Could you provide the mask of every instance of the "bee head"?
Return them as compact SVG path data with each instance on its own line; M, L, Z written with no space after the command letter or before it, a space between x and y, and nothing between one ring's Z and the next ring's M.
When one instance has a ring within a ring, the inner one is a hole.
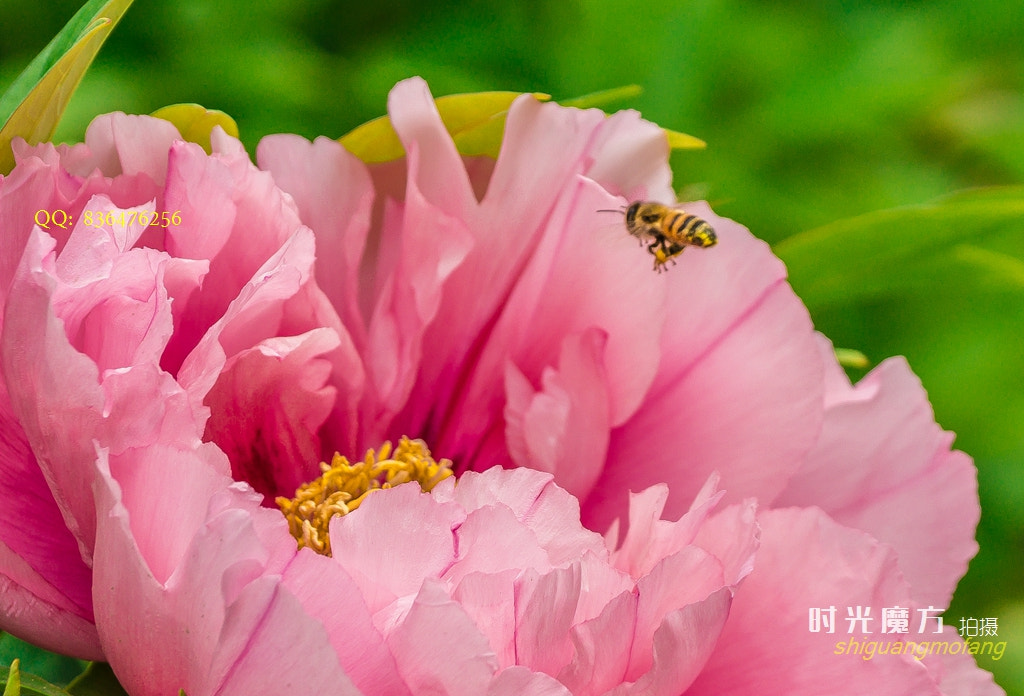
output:
M626 224L631 227L635 224L637 213L641 205L640 201L632 203L627 209L626 212Z

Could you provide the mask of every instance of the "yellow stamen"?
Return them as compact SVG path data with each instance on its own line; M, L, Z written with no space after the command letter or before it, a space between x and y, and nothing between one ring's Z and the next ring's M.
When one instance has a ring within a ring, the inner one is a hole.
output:
M453 474L450 461L446 459L435 462L423 440L411 440L404 435L392 454L390 442L385 442L378 452L370 449L362 462L352 464L340 454L335 454L330 465L322 462L320 466L322 474L319 478L299 487L294 498L277 497L275 501L288 520L290 532L298 541L299 547L309 547L324 555L331 555L330 541L328 531L330 521L334 516L347 514L358 507L370 492L414 481L419 483L423 491L429 491L438 483Z

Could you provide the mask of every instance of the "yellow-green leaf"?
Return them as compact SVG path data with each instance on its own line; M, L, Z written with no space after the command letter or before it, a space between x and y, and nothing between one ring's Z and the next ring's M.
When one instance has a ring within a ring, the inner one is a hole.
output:
M602 108L609 104L633 98L640 95L643 91L641 86L633 84L604 90L565 100L558 100L559 103L565 106L580 108Z
M218 110L208 110L198 104L187 103L167 106L152 112L152 116L169 121L174 125L185 140L199 144L209 154L211 150L211 142L210 138L213 128L218 125L222 127L226 133L237 138L239 134L237 123L227 114Z
M690 135L668 129L663 129L668 140L670 149L674 150L685 149L700 149L706 147L706 143L702 140Z
M840 365L846 368L865 369L870 366L870 361L865 354L855 349L841 348L835 347L834 351L836 358Z
M461 154L469 156L484 155L497 158L504 132L505 121L511 104L522 93L503 91L442 96L434 100L441 118ZM404 150L387 115L358 126L338 141L360 159L368 163L388 162L404 156ZM559 102L566 106L589 108L638 95L641 90L637 85L629 85ZM697 138L665 129L671 149L684 149L705 147L705 143ZM532 93L533 97L541 101L548 101L551 96L541 93Z
M21 688L19 664L19 659L14 659L11 664L7 676L3 696L20 696Z
M89 0L69 21L61 31L26 68L0 99L0 173L7 173L15 166L10 144L13 138L20 136L32 144L49 140L80 81L111 31L131 4L132 0Z
M511 104L521 92L489 92L451 95L436 98L435 102L442 120L461 153L467 155L478 155L485 154L496 157L499 149L506 115ZM375 163L391 161L404 156L404 151L387 115L358 126L338 141L364 162ZM540 100L550 99L548 95L534 93L534 97Z
M18 660L14 660L9 668L0 667L0 684L4 685L3 696L69 696L68 692L34 675L21 673Z

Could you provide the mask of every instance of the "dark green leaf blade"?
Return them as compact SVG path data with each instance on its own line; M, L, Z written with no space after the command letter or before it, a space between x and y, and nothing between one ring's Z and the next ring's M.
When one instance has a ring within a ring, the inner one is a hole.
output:
M1020 290L1024 271L1019 261L1011 256L979 248L978 244L986 240L1024 231L1024 187L1000 187L960 192L926 204L879 211L839 221L792 237L776 245L775 252L787 265L794 288L808 306L814 308L912 290L925 290L947 280L952 272L990 287Z

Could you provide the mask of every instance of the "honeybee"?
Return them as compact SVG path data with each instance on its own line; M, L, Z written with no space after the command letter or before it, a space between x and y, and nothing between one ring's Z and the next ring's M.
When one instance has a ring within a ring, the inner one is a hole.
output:
M674 264L677 257L689 246L705 248L717 244L717 236L710 224L697 216L656 202L646 201L635 201L625 210L625 224L629 233L643 243L650 240L647 249L655 257L654 270L658 272L666 271L666 265L670 260Z

